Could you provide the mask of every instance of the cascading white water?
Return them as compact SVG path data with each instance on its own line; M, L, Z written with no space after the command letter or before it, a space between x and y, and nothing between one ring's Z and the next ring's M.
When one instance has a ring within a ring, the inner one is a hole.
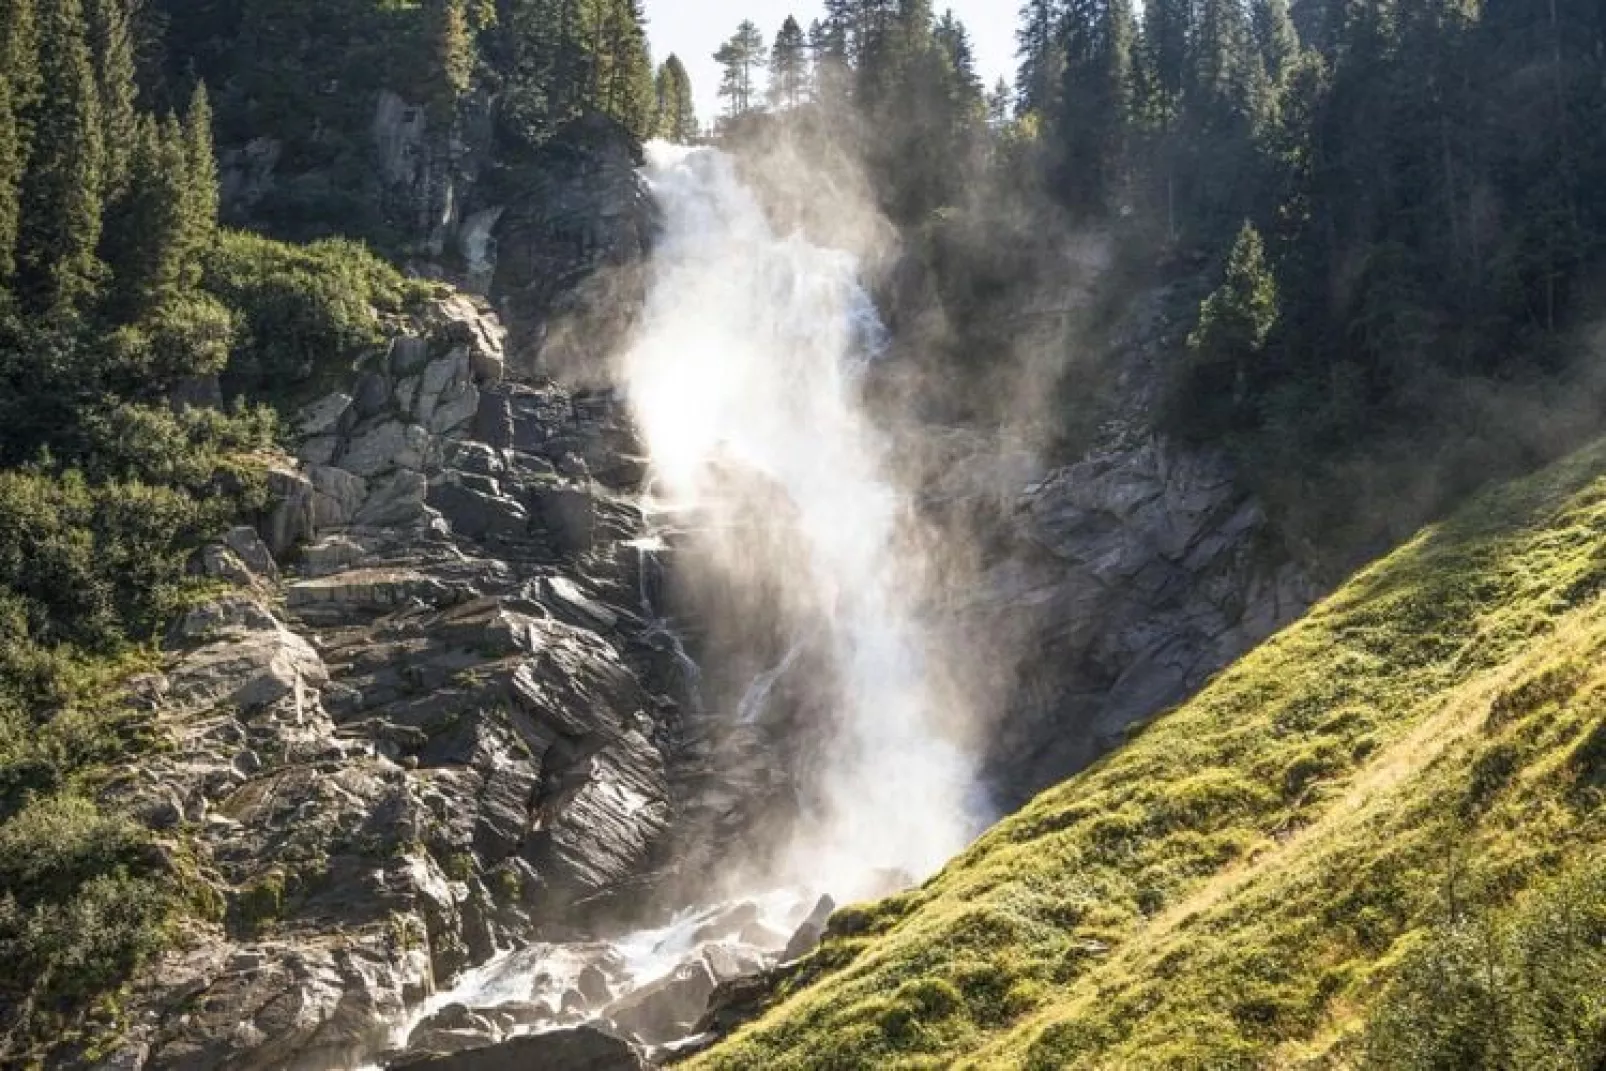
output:
M886 443L869 416L861 392L863 373L883 345L884 331L851 255L775 231L754 193L742 184L732 159L716 150L650 145L647 176L664 217L640 335L621 361L621 378L665 496L712 519L698 537L718 544L703 549L729 579L785 591L810 609L809 635L820 635L829 670L817 708L830 711L826 725L812 727L805 790L809 812L795 817L795 839L772 878L829 890L840 899L883 893L888 871L923 877L964 846L979 822L973 763L944 730L957 720L940 682L942 665L919 613L919 583L908 533L909 497L891 470ZM750 539L755 515L782 538Z
M800 778L799 813L779 817L792 834L770 859L733 859L677 914L613 939L535 945L503 953L395 1023L394 1045L402 1046L418 1025L449 1006L538 1009L510 1033L553 1030L581 1019L630 1022L629 1007L665 987L684 965L721 961L746 971L775 960L823 892L840 902L889 893L897 883L925 877L965 845L984 820L972 759L949 730L968 721L944 685L952 652L940 651L922 612L924 551L906 487L901 484L862 395L864 375L884 346L884 331L852 256L776 230L725 154L654 144L646 173L664 217L640 332L620 361L619 377L654 462L649 516L677 518L675 538L721 591L751 589L784 605L765 608L785 632L782 651L747 654L774 659L724 711L705 711L700 671L654 603L649 566L668 546L657 526L637 542L646 640L678 661L693 712L745 731L766 720L781 693L811 692L801 710L823 722L794 731L775 760ZM605 972L608 999L571 1007L583 970Z

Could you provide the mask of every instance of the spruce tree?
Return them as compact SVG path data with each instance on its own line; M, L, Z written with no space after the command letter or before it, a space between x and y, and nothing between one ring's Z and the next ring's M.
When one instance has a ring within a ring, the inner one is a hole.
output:
M26 163L21 128L14 107L9 79L0 73L0 290L8 290L14 273L20 209L21 182Z
M1019 114L1051 115L1057 105L1062 86L1064 54L1060 46L1063 12L1059 0L1027 0L1020 13L1020 26L1016 35L1018 50L1019 66L1016 79L1016 106Z
M724 69L719 95L727 100L727 118L738 119L753 109L754 73L765 66L763 37L755 23L744 20L735 33L713 56Z
M199 284L204 255L210 251L216 239L219 215L219 180L212 129L213 115L206 86L198 81L193 90L183 123L184 160L186 169L185 198L183 210L189 286Z
M1276 84L1299 55L1300 43L1290 15L1287 0L1253 0L1251 7L1251 22L1254 39L1267 75Z
M1142 74L1140 81L1146 90L1146 106L1152 116L1167 128L1175 116L1186 79L1190 40L1194 30L1194 0L1145 0L1141 54Z
M139 117L128 155L128 174L124 194L107 208L103 249L112 272L109 307L113 319L132 323L150 314L159 303L195 280L192 253L186 216L190 203L191 176L184 131L175 119L158 120L147 114Z
M1131 110L1133 23L1129 0L1072 0L1066 16L1064 82L1057 127L1061 157L1059 187L1063 200L1075 213L1085 216L1097 215L1109 208L1121 182Z
M637 137L645 139L652 135L656 114L656 98L653 73L645 34L645 16L638 0L594 0L588 17L592 20L589 63L591 88L586 105L612 117Z
M103 197L110 199L119 196L126 182L137 119L137 96L134 30L127 0L83 0L89 33L89 51L93 58L102 132L103 158Z
M38 47L39 93L26 114L32 140L28 167L22 187L18 248L17 291L28 311L61 319L83 310L95 295L104 273L96 254L102 223L103 150L98 91L87 42L88 30L80 0L40 0L38 7Z
M769 99L774 106L794 107L802 102L807 84L808 72L807 41L801 27L794 17L789 15L778 32L770 54L770 80Z
M20 129L25 155L27 139L26 119L40 88L40 76L37 51L37 0L0 0L0 70L9 82L12 107L22 125Z
M953 76L953 89L957 111L961 114L969 112L978 104L985 106L985 94L981 79L977 72L974 51L968 30L949 9L938 21L933 33L934 41L947 61Z
M1199 322L1187 341L1197 368L1216 374L1206 376L1202 385L1218 390L1229 389L1235 404L1243 399L1249 375L1279 317L1279 290L1268 264L1261 235L1250 223L1244 222L1228 256L1221 285L1201 304Z
M657 100L657 119L654 136L678 144L688 144L697 138L699 131L692 88L689 75L679 57L672 53L660 68L655 81Z

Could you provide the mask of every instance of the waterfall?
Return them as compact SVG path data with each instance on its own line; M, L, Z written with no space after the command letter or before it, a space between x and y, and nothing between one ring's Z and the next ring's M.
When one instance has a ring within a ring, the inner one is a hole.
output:
M794 933L818 928L832 904L881 895L926 876L963 847L983 823L973 758L951 733L967 716L945 685L955 660L926 621L928 542L863 394L867 374L885 348L885 333L852 256L776 230L725 154L652 145L646 174L663 214L640 331L619 362L618 375L651 456L653 472L642 506L647 532L635 541L644 642L675 659L692 716L722 724L745 743L777 733L763 761L786 769L797 791L780 793L791 813L757 815L759 829L784 831L763 858L738 858L744 850L719 840L703 887L679 888L680 910L607 938L537 943L506 951L415 1008L395 1028L392 1044L399 1049L434 1017L473 1009L491 1016L520 1014L506 1034L539 1033L586 1021L606 1023L649 1044L685 1040L716 982L755 974L784 954ZM697 666L658 597L670 574L707 615L735 618L700 622L736 639L729 666ZM723 680L735 694L712 695L709 678ZM672 570L659 560L673 548Z
M973 761L946 730L963 719L941 685L945 664L921 613L920 552L908 488L901 486L861 392L867 370L884 348L886 335L853 256L777 230L727 154L653 144L646 173L663 216L641 331L620 362L621 382L647 444L660 494L705 518L692 538L725 586L775 592L793 644L807 640L825 670L808 674L824 723L807 726L802 813L792 817L792 841L766 873L849 897L882 893L887 872L924 876L964 846L978 825ZM741 714L753 718L797 656L795 645L778 670L760 680Z

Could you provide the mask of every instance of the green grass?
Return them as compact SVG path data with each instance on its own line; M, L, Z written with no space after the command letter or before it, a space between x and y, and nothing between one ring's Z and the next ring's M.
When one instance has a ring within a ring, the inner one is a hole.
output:
M1472 961L1456 952L1468 930L1519 935L1485 942L1495 960L1545 974L1572 945L1530 920L1567 889L1605 889L1598 852L1606 836L1598 808L1606 785L1606 602L1606 443L1529 478L1486 494L1360 574L1307 617L1221 675L1193 700L1155 722L1120 751L1003 822L918 891L839 913L825 942L762 1018L690 1064L696 1069L1021 1068L1497 1067L1509 1052L1527 1052L1528 1066L1591 1067L1579 1050L1545 1014L1528 1015L1527 1049L1505 1036L1518 1027L1477 1014L1476 987L1462 978ZM1456 1015L1501 1035L1474 1058L1448 1047L1465 1039ZM1551 1004L1606 990L1606 977L1564 954L1587 978ZM1388 1041L1424 1037L1411 1064ZM1589 913L1565 934L1592 931Z

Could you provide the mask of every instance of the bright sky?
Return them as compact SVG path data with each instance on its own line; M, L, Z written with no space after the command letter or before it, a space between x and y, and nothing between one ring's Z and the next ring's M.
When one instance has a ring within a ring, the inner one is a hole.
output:
M697 99L699 121L707 123L719 113L721 104L717 95L719 71L711 56L744 18L753 20L771 42L788 13L793 14L806 31L811 21L821 15L821 0L645 0L655 64L675 52L689 69ZM934 7L939 15L950 6L970 32L977 56L978 71L989 90L1000 76L1012 78L1015 66L1014 39L1017 3L1002 0L935 0Z

